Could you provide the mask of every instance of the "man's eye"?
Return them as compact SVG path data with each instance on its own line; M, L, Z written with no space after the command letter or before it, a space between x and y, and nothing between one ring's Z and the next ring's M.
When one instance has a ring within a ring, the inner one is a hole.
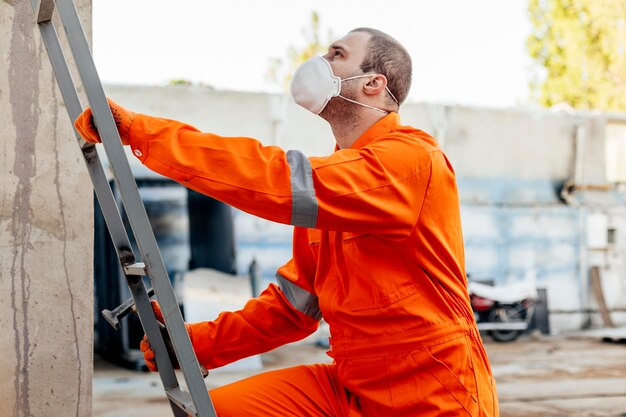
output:
M343 56L342 52L339 50L337 49L333 52L335 52L334 54L335 58L337 56Z

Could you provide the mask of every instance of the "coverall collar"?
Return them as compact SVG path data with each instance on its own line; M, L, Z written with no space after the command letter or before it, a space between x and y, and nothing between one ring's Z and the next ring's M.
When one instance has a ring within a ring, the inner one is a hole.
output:
M369 128L353 143L350 149L359 149L367 145L378 138L397 129L400 124L399 115L395 112L391 112L379 120Z

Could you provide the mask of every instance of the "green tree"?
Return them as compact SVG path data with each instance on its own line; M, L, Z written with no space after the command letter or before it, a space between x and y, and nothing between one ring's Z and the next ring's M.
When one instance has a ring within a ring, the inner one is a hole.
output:
M539 69L530 85L535 99L547 107L564 102L576 108L621 111L626 110L626 0L529 0L529 13L533 30L527 41L527 49Z
M334 37L332 31L328 30L326 35L322 40L320 19L317 11L312 11L310 25L302 30L304 38L304 46L290 46L288 49L286 59L280 58L272 58L266 76L270 81L279 85L286 90L288 89L292 76L295 71L302 63L316 55L325 54Z

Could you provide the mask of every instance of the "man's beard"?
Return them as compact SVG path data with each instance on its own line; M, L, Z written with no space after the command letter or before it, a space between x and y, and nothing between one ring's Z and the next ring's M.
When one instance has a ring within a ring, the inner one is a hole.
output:
M346 125L342 127L349 127L358 124L358 120L357 105L346 100L341 97L333 97L318 115L333 125L339 126L340 125ZM342 85L342 89L341 94L348 98L353 99L354 94L354 89L346 88Z

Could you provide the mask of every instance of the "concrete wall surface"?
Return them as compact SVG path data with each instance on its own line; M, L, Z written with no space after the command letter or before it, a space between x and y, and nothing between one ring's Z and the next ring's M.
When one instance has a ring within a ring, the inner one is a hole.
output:
M500 285L534 276L538 286L547 290L553 332L579 329L590 324L600 325L596 302L589 287L589 268L595 265L600 266L607 303L618 323L626 323L626 220L623 185L607 183L605 161L605 128L609 122L625 123L626 116L556 110L526 109L493 109L406 102L399 113L403 123L415 126L435 136L455 168L460 193L466 252L466 269L476 280L488 280ZM136 111L185 121L203 130L226 136L250 136L260 139L264 145L277 145L287 149L299 149L309 155L323 155L332 152L334 143L330 129L325 122L297 106L286 96L251 93L218 91L198 86L143 87L143 86L105 86L109 96ZM244 213L235 213L239 271L246 271L250 261L255 257L264 276L271 277L274 269L290 258L290 228L252 218ZM132 156L131 163L138 175L153 175ZM562 197L563 184L569 180L573 181L572 192Z
M34 18L30 0L2 0L0 4L0 185L0 374L0 417L36 416L41 417L91 416L93 366L93 256L92 191L71 126ZM86 28L91 26L91 0L78 0L78 8Z

